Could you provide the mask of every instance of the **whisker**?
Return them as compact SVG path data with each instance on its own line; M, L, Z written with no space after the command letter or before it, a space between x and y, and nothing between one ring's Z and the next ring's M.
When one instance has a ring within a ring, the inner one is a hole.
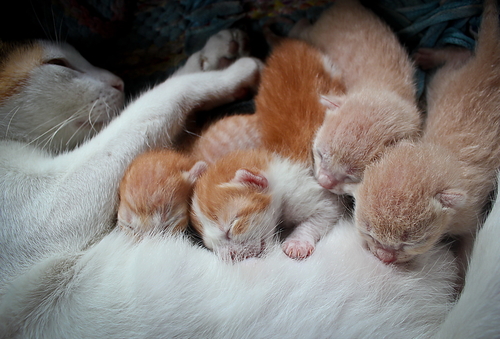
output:
M12 121L15 116L19 111L20 110L20 106L16 108L11 117L8 122L5 134L5 137L7 137ZM9 115L11 112L13 111L9 112ZM8 115L7 113L7 115L6 118Z

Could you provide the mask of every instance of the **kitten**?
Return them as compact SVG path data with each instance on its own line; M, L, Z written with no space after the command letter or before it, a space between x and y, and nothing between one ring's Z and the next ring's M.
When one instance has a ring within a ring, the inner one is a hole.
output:
M120 200L117 223L124 231L141 239L145 235L161 234L167 232L178 233L186 230L189 223L189 207L193 186L198 177L206 170L207 162L211 162L234 149L249 147L260 140L255 125L251 117L237 115L224 118L204 130L201 137L196 140L193 145L184 149L178 145L177 149L158 149L147 152L137 157L128 168L120 184L119 196ZM210 38L202 50L193 54L184 67L173 75L177 76L194 71L205 71L228 67L239 57L249 55L245 32L235 29L230 29L219 32ZM212 52L223 47L227 48L227 52L223 56ZM241 129L240 123L246 123L245 129ZM247 137L242 139L242 131L246 132ZM235 143L238 135L241 139ZM260 64L260 60L254 60Z
M352 194L361 181L365 167L383 154L387 148L401 140L418 136L421 126L421 117L416 105L416 89L413 78L414 68L406 52L388 26L378 17L355 0L338 0L322 14L316 23L307 27L302 21L300 29L295 29L291 34L307 41L319 48L338 66L343 75L347 91L345 96L325 96L322 101L328 108L324 122L317 134L313 144L315 168L315 175L321 185L337 194Z
M99 240L115 223L118 187L125 170L136 156L153 147L165 147L171 145L176 137L183 129L183 122L193 110L200 110L230 102L244 89L255 86L260 72L260 64L251 58L240 58L224 70L202 72L174 76L145 93L130 104L102 130L93 137L83 142L77 148L56 154L27 143L40 137L36 135L25 142L14 140L0 140L0 203L2 210L0 217L0 296L4 293L5 285L15 277L50 255L67 251L80 251ZM41 59L31 64L32 68L24 73L26 77L13 96L7 96L1 105L9 112L16 109L11 102L18 102L24 95L28 99L34 89L39 90L39 84L51 83L53 72L44 72L45 68L68 67L60 65L47 65L41 62L51 55L61 56L71 64L73 52L65 54L68 48L42 44L48 48L41 53L22 53L11 62L31 65L21 60L24 56L32 60L36 54ZM205 51L221 58L228 56L231 43L225 40L216 48ZM9 126L27 126L31 121L25 115L13 114L8 117ZM65 71L82 80L74 83L62 81L72 91L79 92L81 82L87 82L85 73ZM43 107L30 112L30 116L43 113L46 108L52 109L55 102L39 100L32 108ZM79 102L71 96L60 98L58 104L66 105L67 111L74 112L81 107L71 105ZM57 97L60 88L47 86L42 88L48 98ZM188 73L190 62L180 70ZM61 129L69 128L71 134L71 127L66 124ZM16 71L17 67L5 68ZM7 81L4 72L3 83ZM111 91L118 91L109 85Z
M446 234L461 236L462 241L461 258L468 253L468 247L482 219L482 212L495 185L495 176L500 164L500 98L498 94L500 81L500 52L498 22L494 3L486 2L483 23L480 31L475 55L464 65L457 68L456 63L447 64L437 72L429 86L428 93L428 116L423 137L420 142L399 145L366 171L365 180L356 196L356 225L374 254L384 262L405 262L433 247Z
M345 89L342 74L334 64L316 48L302 41L291 39L283 39L273 50L267 61L261 76L259 91L255 99L256 115L259 120L263 147L312 168L311 152L312 142L317 131L324 121L326 109L322 102L325 96L341 96L345 94Z
M323 120L325 109L320 102L320 94L342 94L344 89L339 72L332 65L319 51L303 42L289 39L278 45L268 59L261 76L261 82L256 99L256 112L254 117L259 125L262 146L260 150L233 153L219 160L202 175L196 185L193 200L192 219L206 246L225 258L238 259L260 255L272 241L278 225L283 221L283 228L296 227L283 243L283 251L292 258L301 259L310 256L317 242L341 216L340 202L337 197L322 189L312 177L311 144L314 134Z
M232 152L232 151L257 148L261 146L261 136L259 120L256 114L237 114L222 118L203 129L199 137L195 140L193 144L185 153L189 153L193 158L202 160L210 164L215 162L219 159Z
M139 237L161 233L167 231L175 233L186 230L189 220L188 208L193 186L196 180L206 169L206 163L202 161L197 161L193 158L173 150L163 149L149 151L135 158L127 170L120 184L119 196L120 200L117 225L127 232Z

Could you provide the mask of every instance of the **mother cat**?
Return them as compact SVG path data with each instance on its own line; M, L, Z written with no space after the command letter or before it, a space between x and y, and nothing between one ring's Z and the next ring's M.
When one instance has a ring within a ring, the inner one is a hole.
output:
M200 72L204 69L215 69L242 54L243 38L238 31L221 31L209 41L206 48L192 56L174 76L144 94L132 103L104 129L89 140L85 140L100 125L109 121L123 102L123 83L119 78L106 71L92 66L70 46L43 42L14 46L1 44L2 61L0 65L0 130L1 134L0 149L0 298L4 293L5 284L35 263L53 254L77 249L83 250L101 237L113 224L116 211L118 184L125 170L134 157L152 146L168 146L182 129L186 116L195 109L205 109L232 101L243 91L257 84L260 63L251 58L241 58L225 70Z

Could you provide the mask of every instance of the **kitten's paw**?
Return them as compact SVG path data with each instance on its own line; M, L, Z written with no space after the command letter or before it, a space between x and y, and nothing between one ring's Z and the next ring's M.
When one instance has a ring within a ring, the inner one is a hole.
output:
M226 68L236 61L239 57L249 56L248 42L248 38L245 32L237 29L227 29L219 32L211 37L207 42L201 51L200 55L200 59L202 71L206 71L217 70Z
M304 259L310 256L314 252L315 246L309 242L305 241L295 240L287 240L283 243L282 248L286 255L293 259L297 259L299 260Z

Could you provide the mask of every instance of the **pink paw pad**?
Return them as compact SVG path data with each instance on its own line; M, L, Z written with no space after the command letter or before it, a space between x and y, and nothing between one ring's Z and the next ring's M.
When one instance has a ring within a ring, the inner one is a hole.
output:
M308 257L314 252L315 246L310 243L305 241L293 240L289 240L284 242L282 248L286 255L293 259L297 259L299 260L304 259Z

